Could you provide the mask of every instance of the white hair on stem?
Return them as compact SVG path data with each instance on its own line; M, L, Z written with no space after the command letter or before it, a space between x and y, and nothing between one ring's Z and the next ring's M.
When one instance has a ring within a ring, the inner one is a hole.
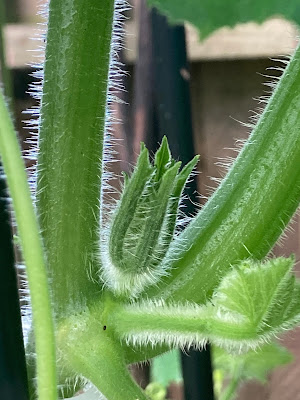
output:
M116 102L122 102L118 97L116 93L126 90L123 83L123 77L125 73L123 68L123 64L120 60L120 51L124 49L123 41L125 34L124 23L126 19L124 13L132 8L126 0L115 0L113 23L113 29L111 43L107 92L107 101L105 117L103 153L101 164L102 177L101 180L100 209L100 221L99 225L100 231L100 243L102 239L102 230L105 229L106 223L104 219L104 215L110 215L113 209L111 202L105 201L108 197L118 193L118 191L111 184L112 179L114 178L113 174L109 171L110 164L115 161L116 152L114 148L116 141L113 134L115 125L122 123L116 116L112 108Z

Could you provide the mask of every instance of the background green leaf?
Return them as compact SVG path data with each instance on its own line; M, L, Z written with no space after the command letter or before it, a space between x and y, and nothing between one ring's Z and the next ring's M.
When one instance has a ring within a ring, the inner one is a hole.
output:
M221 370L225 377L233 378L237 378L244 381L249 380L257 380L263 383L266 382L268 373L277 367L284 365L292 361L293 358L291 354L288 350L277 343L271 343L265 345L258 349L241 354L231 354L219 347L213 347L213 359L215 368Z
M182 0L148 0L148 5L157 7L163 14L168 16L170 22L176 23L186 21L192 23L200 30L202 39L209 35L214 31L224 26L228 26L232 27L239 23L245 23L251 21L261 23L265 20L273 16L282 16L289 20L300 23L300 4L298 0L283 1L281 0L192 0L186 0L183 3Z
M180 362L180 357L179 350L175 349L164 354L154 359L151 369L151 380L152 382L161 384L163 387L167 388L171 382L182 382L182 376Z

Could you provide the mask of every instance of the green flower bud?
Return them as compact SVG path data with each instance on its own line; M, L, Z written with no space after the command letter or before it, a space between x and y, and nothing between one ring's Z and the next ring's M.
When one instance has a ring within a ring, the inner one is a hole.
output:
M148 151L143 144L136 166L131 176L125 176L122 195L111 215L108 225L103 234L101 246L102 278L115 294L128 294L135 298L147 286L157 283L161 276L165 275L166 271L161 268L161 263L167 251L175 233L180 201L185 184L197 162L199 157L195 157L188 165L179 172L181 162L176 162L172 159L167 140L164 136L160 147L155 155L154 162L150 163Z

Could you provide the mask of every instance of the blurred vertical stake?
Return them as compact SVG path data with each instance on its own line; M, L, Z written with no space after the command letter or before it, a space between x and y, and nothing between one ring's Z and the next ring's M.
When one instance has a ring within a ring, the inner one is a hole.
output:
M28 390L26 368L25 354L23 342L20 307L19 300L17 279L16 275L13 244L12 239L11 220L9 210L9 204L5 180L0 166L0 276L0 305L1 309L0 314L0 399L11 400L28 400ZM5 20L5 10L4 1L0 0L0 84L2 80L4 92L7 98L12 102L12 88L10 74L5 62L5 53L3 35L3 28Z
M10 73L6 65L5 51L4 38L4 27L6 12L4 0L0 0L0 82L2 82L3 83L4 91L6 97L11 100L12 98L12 85Z
M186 51L185 30L183 26L170 26L166 18L153 9L148 11L145 0L140 0L140 23L138 56L135 71L134 100L134 130L133 147L136 152L140 141L146 142L148 148L154 152L159 142L165 134L168 138L173 156L185 163L192 159L195 153L194 149L189 84L189 71ZM181 355L184 383L185 400L214 400L210 351L209 347L201 352L192 351ZM190 199L185 205L185 212L192 215L195 211L193 203L196 202L196 182L192 181L186 192Z
M0 314L0 399L11 400L24 400L28 399L27 390L27 381L25 357L23 342L20 309L17 285L16 271L14 265L14 251L12 241L12 233L10 225L10 217L6 186L3 175L0 178L0 274L0 305L1 309Z
M154 65L154 75L155 101L160 139L165 134L168 138L173 157L181 159L184 165L195 155L192 122L189 81L190 83L190 76L186 50L185 28L181 25L173 26L169 25L166 18L153 9L152 14L152 22ZM208 346L200 352L192 350L181 355L184 386L185 400L214 400L210 347ZM197 201L196 195L197 189L195 180L193 180L186 191L190 201L186 202L184 211L190 216L196 212L194 205Z
M146 0L139 0L135 2L136 7L135 12L137 18L139 22L138 43L138 57L134 69L133 96L133 115L131 116L132 124L132 131L127 131L130 163L134 163L140 151L140 143L144 142L150 150L148 139L153 137L153 109L152 86L153 69L152 64L151 31L151 25L149 17L149 11L146 5ZM144 365L132 366L131 369L132 374L139 385L144 388L147 386L150 380L150 370L149 365L145 364Z
M214 399L212 375L211 356L210 346L209 345L201 351L187 351L186 354L182 353L182 364L184 383L185 400L212 400Z

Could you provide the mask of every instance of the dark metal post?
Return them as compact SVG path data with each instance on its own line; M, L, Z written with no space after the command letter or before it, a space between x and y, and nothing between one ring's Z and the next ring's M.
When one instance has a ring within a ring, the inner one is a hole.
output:
M28 400L28 394L25 355L23 341L19 300L18 294L16 273L14 265L14 251L12 241L12 232L10 226L10 216L8 210L8 205L5 182L2 176L0 179L0 275L0 305L1 309L0 314L0 398L7 400Z
M155 97L154 101L160 139L164 134L168 137L172 155L187 163L195 154L194 148L189 85L189 71L186 51L185 30L183 26L170 26L165 18L156 11L152 10L152 26L154 73L154 89ZM182 365L184 382L185 400L213 400L214 396L213 391L212 369L209 345L202 352L190 351L186 354L182 353ZM187 202L185 211L192 214L195 210L193 204L197 188L195 180L188 185L187 194L192 201Z
M165 134L168 138L173 157L180 159L185 164L193 158L194 152L189 83L189 71L186 51L185 30L183 26L170 26L166 18L159 14L155 9L151 10L147 9L145 0L141 0L139 4L140 8L140 24L138 57L135 67L134 102L134 124L132 146L137 154L140 140L144 141L149 149L154 152ZM182 363L184 382L185 400L213 400L213 390L212 371L209 346L201 352L191 351L186 354L182 354ZM191 201L187 201L185 210L187 214L193 214L195 210L193 203L196 199L196 181L192 181L186 191Z

